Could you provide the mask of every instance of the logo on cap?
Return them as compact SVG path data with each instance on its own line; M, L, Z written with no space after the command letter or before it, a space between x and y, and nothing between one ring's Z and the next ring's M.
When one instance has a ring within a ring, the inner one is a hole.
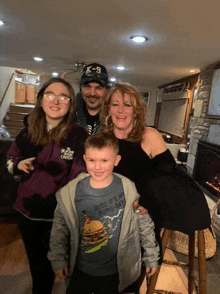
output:
M90 73L95 71L95 72L100 74L102 71L101 72L101 67L97 66L96 67L90 66L88 66L85 73L87 75L91 74Z
M97 63L93 63L85 66L83 70L80 82L80 85L83 85L82 84L94 81L99 83L102 85L106 85L108 82L108 74L106 69L104 66Z

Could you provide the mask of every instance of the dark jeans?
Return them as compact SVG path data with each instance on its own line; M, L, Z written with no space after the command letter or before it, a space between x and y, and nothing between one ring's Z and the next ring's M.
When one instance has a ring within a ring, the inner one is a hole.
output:
M25 247L29 263L32 279L32 288L33 294L51 294L54 280L54 275L50 261L47 259L47 255L49 247L50 231L51 233L52 222L42 221L34 221L27 218L22 215L18 221L18 225Z
M107 276L91 276L77 270L75 270L71 278L70 284L67 290L66 294L119 294L118 288L119 282L119 278L118 274L111 275ZM127 287L124 291L119 293L139 293L138 290L138 286L136 282L131 285L132 286Z

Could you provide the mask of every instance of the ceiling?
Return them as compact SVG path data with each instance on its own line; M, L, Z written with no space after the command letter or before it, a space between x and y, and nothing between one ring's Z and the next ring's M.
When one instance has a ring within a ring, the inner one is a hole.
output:
M44 71L48 76L54 71L61 73L67 71L69 80L78 80L81 72L75 72L75 61L82 61L86 63L97 62L106 66L110 76L122 81L146 88L155 87L198 72L202 68L220 60L220 22L219 18L220 0L184 0L156 0L152 1L140 0L113 0L109 1L99 0L82 0L78 1L62 0L39 0L35 1L19 0L0 0L0 20L5 21L5 25L0 27L0 66L18 67L31 70L40 74ZM129 38L138 34L148 37L149 41L137 45ZM42 63L37 63L33 60L33 56L39 56L43 58ZM125 69L122 73L116 69L116 65L124 65ZM196 71L190 74L191 69Z

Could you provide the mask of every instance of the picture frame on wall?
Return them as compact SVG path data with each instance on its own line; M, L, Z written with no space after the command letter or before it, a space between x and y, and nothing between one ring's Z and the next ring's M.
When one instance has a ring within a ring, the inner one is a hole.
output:
M140 92L147 105L147 109L149 110L150 102L150 92Z
M220 117L220 69L216 69L214 72L213 76L211 92L208 109L208 116L213 117Z

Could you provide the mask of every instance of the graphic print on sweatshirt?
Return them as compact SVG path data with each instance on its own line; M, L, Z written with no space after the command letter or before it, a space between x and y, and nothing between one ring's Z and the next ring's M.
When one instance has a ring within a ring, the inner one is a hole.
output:
M73 157L74 151L70 149L72 148L68 147L66 148L68 149L62 148L61 151L61 159L72 160L73 160Z

